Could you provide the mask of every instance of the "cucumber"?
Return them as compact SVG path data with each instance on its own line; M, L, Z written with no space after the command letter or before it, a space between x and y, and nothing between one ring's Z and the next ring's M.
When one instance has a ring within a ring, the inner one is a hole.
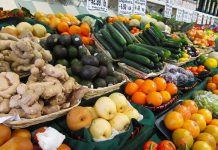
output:
M134 61L143 65L149 68L153 68L154 66L154 64L151 60L144 56L136 54L129 52L125 52L124 55L124 57L130 60Z
M125 58L123 58L120 60L122 63L126 63L125 64L130 66L141 71L145 73L151 73L151 70L148 68L144 66L133 61L129 60Z
M176 48L166 47L162 47L164 48L170 51L171 51L172 54L178 54L182 51L180 49Z
M161 44L163 47L176 48L177 48L177 49L181 47L181 43L179 42L172 41L168 40L170 41L162 41Z
M122 57L123 55L123 51L122 47L118 44L116 42L109 33L106 29L102 29L101 32L103 36L108 43L110 43L110 44L115 50L118 57Z
M164 51L163 51L159 48L155 46L148 45L144 44L135 44L137 45L147 49L153 52L158 54L159 57L164 58Z
M144 30L143 33L144 38L145 38L149 41L150 45L157 46L158 45L156 41L152 38L148 32L148 30Z
M165 39L165 36L161 31L154 23L150 22L150 26L154 28L153 29L155 32L157 36L159 36L160 39Z
M112 36L119 44L123 46L127 44L126 40L125 39L119 31L111 24L107 24L107 28Z
M156 63L157 62L159 61L158 56L157 54L147 49L134 44L130 44L129 46L128 44L128 51L136 54L142 55L149 58L151 60Z
M99 41L102 45L110 54L113 59L117 59L117 57L116 53L113 49L108 43L100 34L96 33L94 33L95 38Z
M164 56L167 60L171 55L171 51L162 47L157 47L160 49L163 51L164 51Z
M145 44L145 42L138 36L140 35L137 35L135 36L137 40L141 43Z
M173 59L174 59L178 60L180 57L180 55L175 54L171 54L170 58L171 57Z
M145 44L151 45L151 43L147 40L148 39L144 37L142 33L139 33L139 37L143 40Z
M113 26L120 32L127 42L128 44L132 44L133 43L133 39L131 35L129 34L131 33L126 32L125 28L127 27L123 28L125 27L121 27L123 26L118 23L120 22L116 22L112 24L114 25Z
M155 29L154 31L153 27L151 27L147 29L147 33L151 36L148 36L155 41L156 43L157 41L157 45L160 45L161 40L162 41L160 37L159 39L159 35L158 37L157 33L155 33Z

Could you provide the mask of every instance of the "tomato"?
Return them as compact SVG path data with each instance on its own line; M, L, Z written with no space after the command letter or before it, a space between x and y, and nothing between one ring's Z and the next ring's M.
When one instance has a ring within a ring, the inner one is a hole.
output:
M160 142L157 148L159 150L176 150L176 148L174 144L170 141L166 140L164 140Z
M144 144L143 149L144 150L157 150L157 148L158 144L156 142L152 141L148 141Z
M37 128L39 129L35 130L33 137L34 141L38 142L38 139L36 135L39 133L41 133L45 132L46 128L47 127L40 127L42 128Z

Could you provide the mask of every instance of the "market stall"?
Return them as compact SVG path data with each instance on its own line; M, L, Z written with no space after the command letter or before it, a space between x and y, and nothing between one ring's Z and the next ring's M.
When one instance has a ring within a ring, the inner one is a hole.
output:
M37 11L35 12L30 8L23 7L10 10L3 8L0 12L0 150L104 150L119 149L136 150L140 149L147 150L216 150L218 145L218 53L216 17L206 13L215 12L210 9L206 10L202 21L202 11L194 18L194 13L184 9L181 17L179 13L179 6L168 2L150 1L144 7L145 2L124 2L120 1L118 10L110 10L113 14L105 15L108 10L105 4L98 8L95 3L87 2L87 9L91 12L95 9L101 12L105 12L104 15L86 12L78 13ZM124 4L131 6L134 13L129 14L129 10L124 8ZM183 7L189 5L194 6L193 2L186 2ZM109 9L117 2L111 1ZM71 5L67 6L56 4L69 9ZM78 7L86 3L77 3ZM213 7L213 3L205 5ZM118 12L124 15L114 15ZM163 6L165 11L161 12ZM190 14L193 18L188 17Z

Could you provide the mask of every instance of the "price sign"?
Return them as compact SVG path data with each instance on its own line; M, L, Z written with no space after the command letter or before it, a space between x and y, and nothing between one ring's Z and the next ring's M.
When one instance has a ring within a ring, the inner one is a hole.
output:
M172 5L167 3L165 6L164 15L164 17L169 18L171 18L172 14Z
M205 25L207 22L207 15L204 15L203 21L203 25Z
M184 10L183 13L183 21L188 23L189 21L189 12L186 10Z
M200 12L198 15L197 24L201 24L202 22L203 16Z
M146 6L147 0L134 0L134 14L145 15L146 10Z
M211 17L211 25L215 24L214 23L214 19L215 18Z
M119 0L118 7L118 14L123 15L131 15L133 12L133 1L131 0Z
M197 13L198 12L194 11L192 17L192 22L196 22L197 20Z
M96 10L104 12L107 12L108 10L108 0L87 0L87 9L90 10Z
M176 20L178 21L182 21L183 19L183 10L178 8L177 7L176 16Z

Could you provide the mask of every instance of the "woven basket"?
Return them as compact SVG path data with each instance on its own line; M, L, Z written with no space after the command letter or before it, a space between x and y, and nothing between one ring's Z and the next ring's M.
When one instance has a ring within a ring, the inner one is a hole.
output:
M133 77L142 79L146 79L150 77L155 77L163 73L166 68L167 65L165 64L164 68L159 72L151 73L145 73L139 70L127 65L124 63L118 63L119 67L127 74Z
M5 125L12 127L13 129L24 128L38 124L50 121L65 115L68 112L73 108L79 105L81 101L79 99L76 104L75 103L72 107L65 109L63 109L57 112L51 114L45 115L44 115L40 117L32 119L28 119L22 118L21 120L17 121L8 121L3 124L7 124Z
M89 99L103 95L107 93L110 93L111 92L119 89L121 85L122 85L127 81L129 80L127 76L118 72L115 71L114 73L117 74L122 75L123 79L123 81L114 85L113 85L106 87L94 89L89 88L89 91L85 94L83 98L85 99Z

